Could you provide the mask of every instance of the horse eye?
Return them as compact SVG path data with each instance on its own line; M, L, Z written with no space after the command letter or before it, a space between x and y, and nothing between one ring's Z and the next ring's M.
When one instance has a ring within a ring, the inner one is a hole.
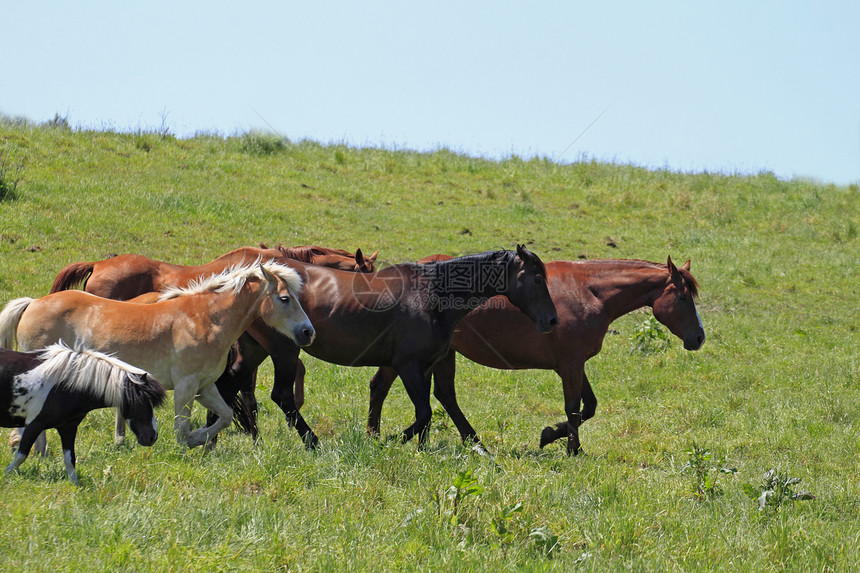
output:
M543 281L544 280L539 277L536 277L533 279L535 284L539 285L542 284Z
M685 302L687 300L687 296L685 294L682 294L678 295L678 297L681 302Z
M288 295L282 295L280 296L279 297L280 301L284 303L285 304L289 304L291 300L291 297Z

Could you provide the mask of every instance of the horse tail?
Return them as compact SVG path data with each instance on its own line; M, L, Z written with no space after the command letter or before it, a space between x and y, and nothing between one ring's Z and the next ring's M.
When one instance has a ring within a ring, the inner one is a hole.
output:
M255 442L258 434L258 427L255 418L249 409L243 398L242 394L238 393L233 399L230 405L233 411L233 419L236 424L243 433L250 434Z
M11 300L3 309L0 313L0 348L13 349L17 344L17 331L20 320L24 312L35 299L27 297Z
M85 290L87 280L91 275L94 269L95 262L77 262L68 265L62 269L56 277L49 293L54 293L65 290L69 290L79 286Z

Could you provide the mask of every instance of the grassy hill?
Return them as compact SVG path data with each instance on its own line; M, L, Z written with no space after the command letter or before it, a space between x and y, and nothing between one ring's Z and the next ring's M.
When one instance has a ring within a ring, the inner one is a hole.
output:
M545 260L587 258L689 259L703 290L698 306L708 337L701 351L688 354L674 338L667 348L638 351L631 338L651 313L638 311L617 321L601 352L586 368L599 400L597 416L580 429L586 455L568 459L561 444L538 450L539 430L562 417L561 384L552 371L501 372L458 361L458 394L463 409L493 454L484 458L463 447L437 402L428 449L364 437L368 384L373 369L337 367L310 358L305 416L324 442L320 452L307 452L268 397L272 370L267 361L259 380L262 444L230 429L212 454L179 448L168 429L152 449L112 445L112 412L94 411L81 426L78 443L80 489L67 484L56 433L49 436L53 454L44 461L31 456L19 474L0 476L0 555L4 564L27 570L447 570L714 570L848 570L860 562L860 397L858 273L860 188L780 180L771 175L685 174L589 161L560 165L544 159L490 161L441 150L431 153L326 146L256 134L175 139L170 134L89 132L3 120L0 124L0 305L15 297L45 295L58 269L71 262L130 252L178 263L199 264L244 244L320 245L379 252L384 263L408 261L433 253L465 254L524 242ZM757 492L769 469L802 480L790 487L814 494L815 500L782 503L762 510L744 492L745 483ZM384 408L383 433L393 434L413 421L412 407L398 381ZM172 427L172 406L158 412L162 429ZM482 491L467 489L470 475ZM4 446L0 465L12 461Z

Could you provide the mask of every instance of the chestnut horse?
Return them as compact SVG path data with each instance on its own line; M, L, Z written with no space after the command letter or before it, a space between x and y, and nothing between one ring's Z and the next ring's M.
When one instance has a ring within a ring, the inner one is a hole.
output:
M479 441L477 435L457 404L454 385L456 351L471 360L497 369L552 369L561 377L567 419L552 427L546 427L541 434L540 448L567 435L567 454L576 454L580 449L578 426L595 414L597 402L584 371L585 362L599 352L610 324L622 315L645 306L651 306L656 319L682 340L686 350L698 350L704 342L705 334L694 301L698 294L698 283L690 272L690 260L678 269L668 257L667 265L637 260L611 260L555 261L546 264L548 288L559 314L559 324L550 336L535 333L527 318L514 307L500 298L469 313L456 327L450 352L434 366L434 393L457 427L463 440ZM392 369L381 368L371 380L368 428L371 433L379 433L382 404L396 376ZM422 259L426 262L450 259L445 254Z
M142 446L153 446L158 436L157 425L153 409L161 405L165 398L165 390L160 383L143 371L107 355L83 349L74 350L59 342L39 352L17 352L0 348L0 426L7 427L25 426L14 460L7 468L7 472L15 471L26 459L36 438L47 428L56 428L60 435L68 479L74 484L78 483L74 445L78 427L88 412L96 408L113 407L121 409Z
M431 265L409 263L395 265L372 274L352 274L296 262L290 264L304 279L305 286L300 299L317 331L315 342L302 350L324 361L350 366L387 366L400 375L415 409L415 422L401 433L404 443L417 434L422 447L426 440L432 414L429 401L431 369L436 361L446 355L457 321L494 295L504 295L514 307L520 309L535 332L544 333L552 330L558 318L546 285L544 265L539 258L524 247L518 246L516 252L506 251L489 252L461 257ZM299 349L292 342L269 329L252 325L248 332L252 338L242 352L245 362L242 370L249 373L270 354L276 371L271 397L285 413L288 422L294 425L308 447L314 447L319 441L296 407L293 386L299 361ZM217 384L227 402L231 402L239 387L227 387L228 379L222 377ZM232 383L241 385L242 373L238 372Z
M176 265L133 254L122 255L95 262L78 262L67 265L57 274L50 292L54 293L74 288L80 285L83 290L101 297L117 300L127 300L149 292L158 292L169 286L183 286L202 276L220 273L229 265L254 261L259 257L263 260L286 258L357 272L373 272L378 251L365 258L359 248L354 255L347 251L315 246L304 246L291 248L279 247L269 249L261 244L261 248L246 247L229 252L206 264L195 266Z
M37 300L26 298L10 301L0 315L0 345L11 346L16 338L23 350L38 349L60 340L101 352L115 353L118 358L146 370L174 393L177 440L192 447L205 444L232 421L232 410L221 398L213 383L224 371L229 350L238 337L257 319L302 347L312 342L315 331L296 298L302 287L301 277L291 268L271 262L228 268L221 273L183 287L164 290L159 303L143 304L105 299L80 291L65 291L48 295ZM220 415L215 423L190 431L191 405L196 398L204 407Z

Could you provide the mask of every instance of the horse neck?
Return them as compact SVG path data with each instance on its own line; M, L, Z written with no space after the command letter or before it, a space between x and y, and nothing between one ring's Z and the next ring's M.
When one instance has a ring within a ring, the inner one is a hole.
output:
M437 262L428 268L434 268L435 276L429 281L434 294L441 298L444 297L445 306L441 309L446 317L454 323L492 297L504 293L509 280L508 273L508 259L493 258L496 253L487 253Z
M651 306L665 288L668 276L665 268L658 264L644 261L621 260L617 261L593 261L601 265L590 270L592 275L588 280L588 287L601 302L612 321L643 306Z
M200 302L207 310L211 324L216 328L212 329L212 334L217 333L233 342L240 336L260 314L260 306L265 292L261 283L249 281L245 283L237 294L231 291L220 293L210 293L202 296Z

